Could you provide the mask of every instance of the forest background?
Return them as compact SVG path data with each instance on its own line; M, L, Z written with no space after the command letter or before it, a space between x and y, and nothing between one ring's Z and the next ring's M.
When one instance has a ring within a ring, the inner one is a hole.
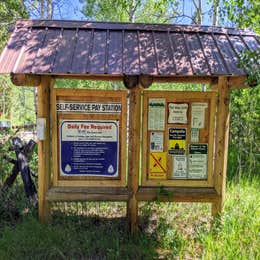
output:
M241 53L241 65L249 69L249 81L254 82L255 87L231 91L231 119L227 183L228 187L226 212L222 232L217 225L215 230L220 234L219 238L214 231L209 231L203 219L204 208L192 208L182 216L181 208L170 208L180 213L182 220L177 229L166 226L164 222L160 222L156 240L167 256L188 256L201 257L235 259L258 259L260 246L259 237L260 232L259 213L260 207L259 196L260 142L260 49L252 53ZM74 19L81 20L161 23L194 24L249 28L260 34L260 1L250 0L76 0L0 0L0 50L1 52L8 39L10 29L18 18L47 19ZM0 121L11 121L12 125L22 125L36 122L36 115L37 89L32 87L17 87L11 84L9 75L0 75ZM26 223L16 230L17 237L13 239L14 233L10 230L5 230L1 233L2 225L0 225L0 245L3 249L0 253L10 257L12 246L16 248L20 230L22 236L27 233L28 239L38 250L38 246L30 240L36 237L24 229L28 228L41 237L44 230L34 222ZM71 80L60 79L56 81L56 87L64 87L106 89L113 89L124 88L121 83ZM41 257L54 257L58 256L63 259L69 256L68 249L73 247L74 243L56 245L54 241L59 239L55 234L64 231L56 226L47 228L44 234L51 237L49 241L44 240L47 247L48 243L53 243L58 247L49 253L42 253ZM143 256L153 253L154 241L150 242L151 237L144 236L135 240L124 237L120 238L120 230L118 235L113 233L115 241L124 239ZM187 246L184 241L190 231L184 228L184 233L180 235L178 229L185 221L192 225L194 219L190 218L196 214L202 214L202 220L195 224L196 234L192 236L191 243ZM126 246L123 250L128 250L128 255L118 248L117 241L110 246L112 251L104 252L102 256L115 258L125 256L130 259L138 253ZM201 90L202 85L180 84L154 84L152 88L158 90L164 89L171 90ZM91 252L81 249L83 256L94 256L98 247L104 247L109 240L97 245ZM163 215L162 207L148 205L144 208L145 214L155 208ZM98 230L93 230L92 235L88 233L89 239L104 235ZM77 235L76 227L80 228L82 222L74 223L73 231L76 239ZM141 247L148 252L139 252ZM15 257L24 257L25 252ZM164 255L163 251L154 255ZM1 165L1 170L6 166ZM240 207L235 207L234 203ZM189 219L186 214L190 214Z

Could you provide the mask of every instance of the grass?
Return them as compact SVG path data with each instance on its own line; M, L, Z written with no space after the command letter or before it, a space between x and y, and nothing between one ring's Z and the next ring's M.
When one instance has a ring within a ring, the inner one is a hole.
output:
M125 203L58 203L53 205L53 218L51 224L47 225L39 224L37 220L37 211L19 203L21 216L13 222L6 218L1 218L0 233L0 259L140 259L260 259L260 201L259 178L244 179L240 183L232 182L227 186L226 206L221 221L213 220L210 215L210 205L199 203L146 203L140 204L140 232L134 236L128 235L125 214Z

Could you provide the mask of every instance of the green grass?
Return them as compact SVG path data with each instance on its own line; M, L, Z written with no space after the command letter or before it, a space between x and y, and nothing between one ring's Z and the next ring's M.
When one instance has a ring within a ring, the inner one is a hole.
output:
M125 214L125 203L58 203L53 206L53 219L50 225L42 225L38 223L36 210L24 209L21 217L15 222L1 219L0 232L0 259L140 259L250 259L260 259L260 178L255 178L241 180L240 184L233 182L227 186L226 206L225 211L220 221L212 220L210 213L210 205L199 203L146 203L140 204L140 232L134 236L128 235Z

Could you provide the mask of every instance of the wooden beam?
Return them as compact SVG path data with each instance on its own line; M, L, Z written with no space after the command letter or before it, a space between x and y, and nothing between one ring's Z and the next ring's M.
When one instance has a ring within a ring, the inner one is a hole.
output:
M204 188L200 187L196 188L192 187L166 187L165 186L163 194L158 193L158 187L142 187L138 189L138 191L136 197L138 201L155 201L157 200L165 202L167 201L172 202L170 201L179 202L217 202L219 198L219 196L214 188Z
M45 197L50 185L50 125L50 89L53 83L54 83L51 77L45 76L41 76L41 83L38 88L38 118L45 118L46 122L45 136L44 140L38 140L38 181L39 213L39 220L42 222L47 222L50 216L50 207L48 202Z
M14 85L19 86L32 86L36 87L40 85L41 81L41 76L37 75L21 74L11 74L11 80Z
M141 90L140 86L136 86L130 90L130 112L129 127L130 125L129 133L129 137L128 160L128 189L130 194L127 207L127 213L129 224L130 230L133 235L138 229L138 202L136 198L136 194L138 189L139 175L140 146L140 131L141 125L140 127L141 105Z
M138 76L131 76L125 75L123 80L124 86L128 89L132 89L138 86L139 78Z
M218 78L211 76L192 76L194 75L188 76L178 76L174 75L172 76L154 76L153 78L153 82L164 83L184 83L203 84L213 84L216 80Z
M212 215L215 216L222 212L224 207L225 192L226 186L226 179L227 161L228 149L229 127L230 114L229 111L229 100L228 79L225 77L219 77L218 86L218 90L219 96L217 116L216 137L215 164L214 179L214 185L217 192L220 197L219 197L218 201L212 204Z
M122 81L124 77L121 75L104 74L100 75L94 74L59 74L57 75L52 75L56 78L59 78L81 80L85 80L102 81Z
M148 75L143 75L139 76L139 85L140 83L143 88L147 88L151 86L153 82L153 77Z
M249 87L248 83L246 81L247 78L244 76L242 76L237 77L229 77L228 80L228 86L230 90L236 89L247 88Z
M62 201L66 202L79 201L127 201L129 196L128 191L126 187L53 187L48 190L48 191L46 195L46 200L51 202L56 201L62 202Z

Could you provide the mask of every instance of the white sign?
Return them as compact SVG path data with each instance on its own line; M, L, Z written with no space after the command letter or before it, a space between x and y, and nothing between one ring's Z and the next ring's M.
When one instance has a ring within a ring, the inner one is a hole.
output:
M114 103L98 102L100 103L92 102L82 102L72 101L74 102L68 101L61 101L56 104L56 108L57 112L74 113L93 113L110 114L114 114L121 113L122 108L122 104L120 103Z
M169 108L169 112L168 123L174 123L187 124L187 116L188 104L185 103L183 104L170 103L168 107Z
M205 127L205 110L208 106L208 104L206 103L192 103L191 114L191 128L196 128L201 129Z
M148 130L164 130L165 128L165 99L163 98L151 98L149 99L148 110Z
M197 143L198 141L199 143L199 129L197 128L191 128L191 142Z
M187 157L184 155L185 156L179 155L173 157L173 178L187 178Z
M37 138L40 142L41 141L45 140L46 128L46 118L37 118Z
M208 145L206 144L190 144L189 147L189 163L188 178L195 179L203 179L207 178L207 163Z
M151 132L150 135L150 151L153 152L163 152L164 140L164 133L160 132Z

